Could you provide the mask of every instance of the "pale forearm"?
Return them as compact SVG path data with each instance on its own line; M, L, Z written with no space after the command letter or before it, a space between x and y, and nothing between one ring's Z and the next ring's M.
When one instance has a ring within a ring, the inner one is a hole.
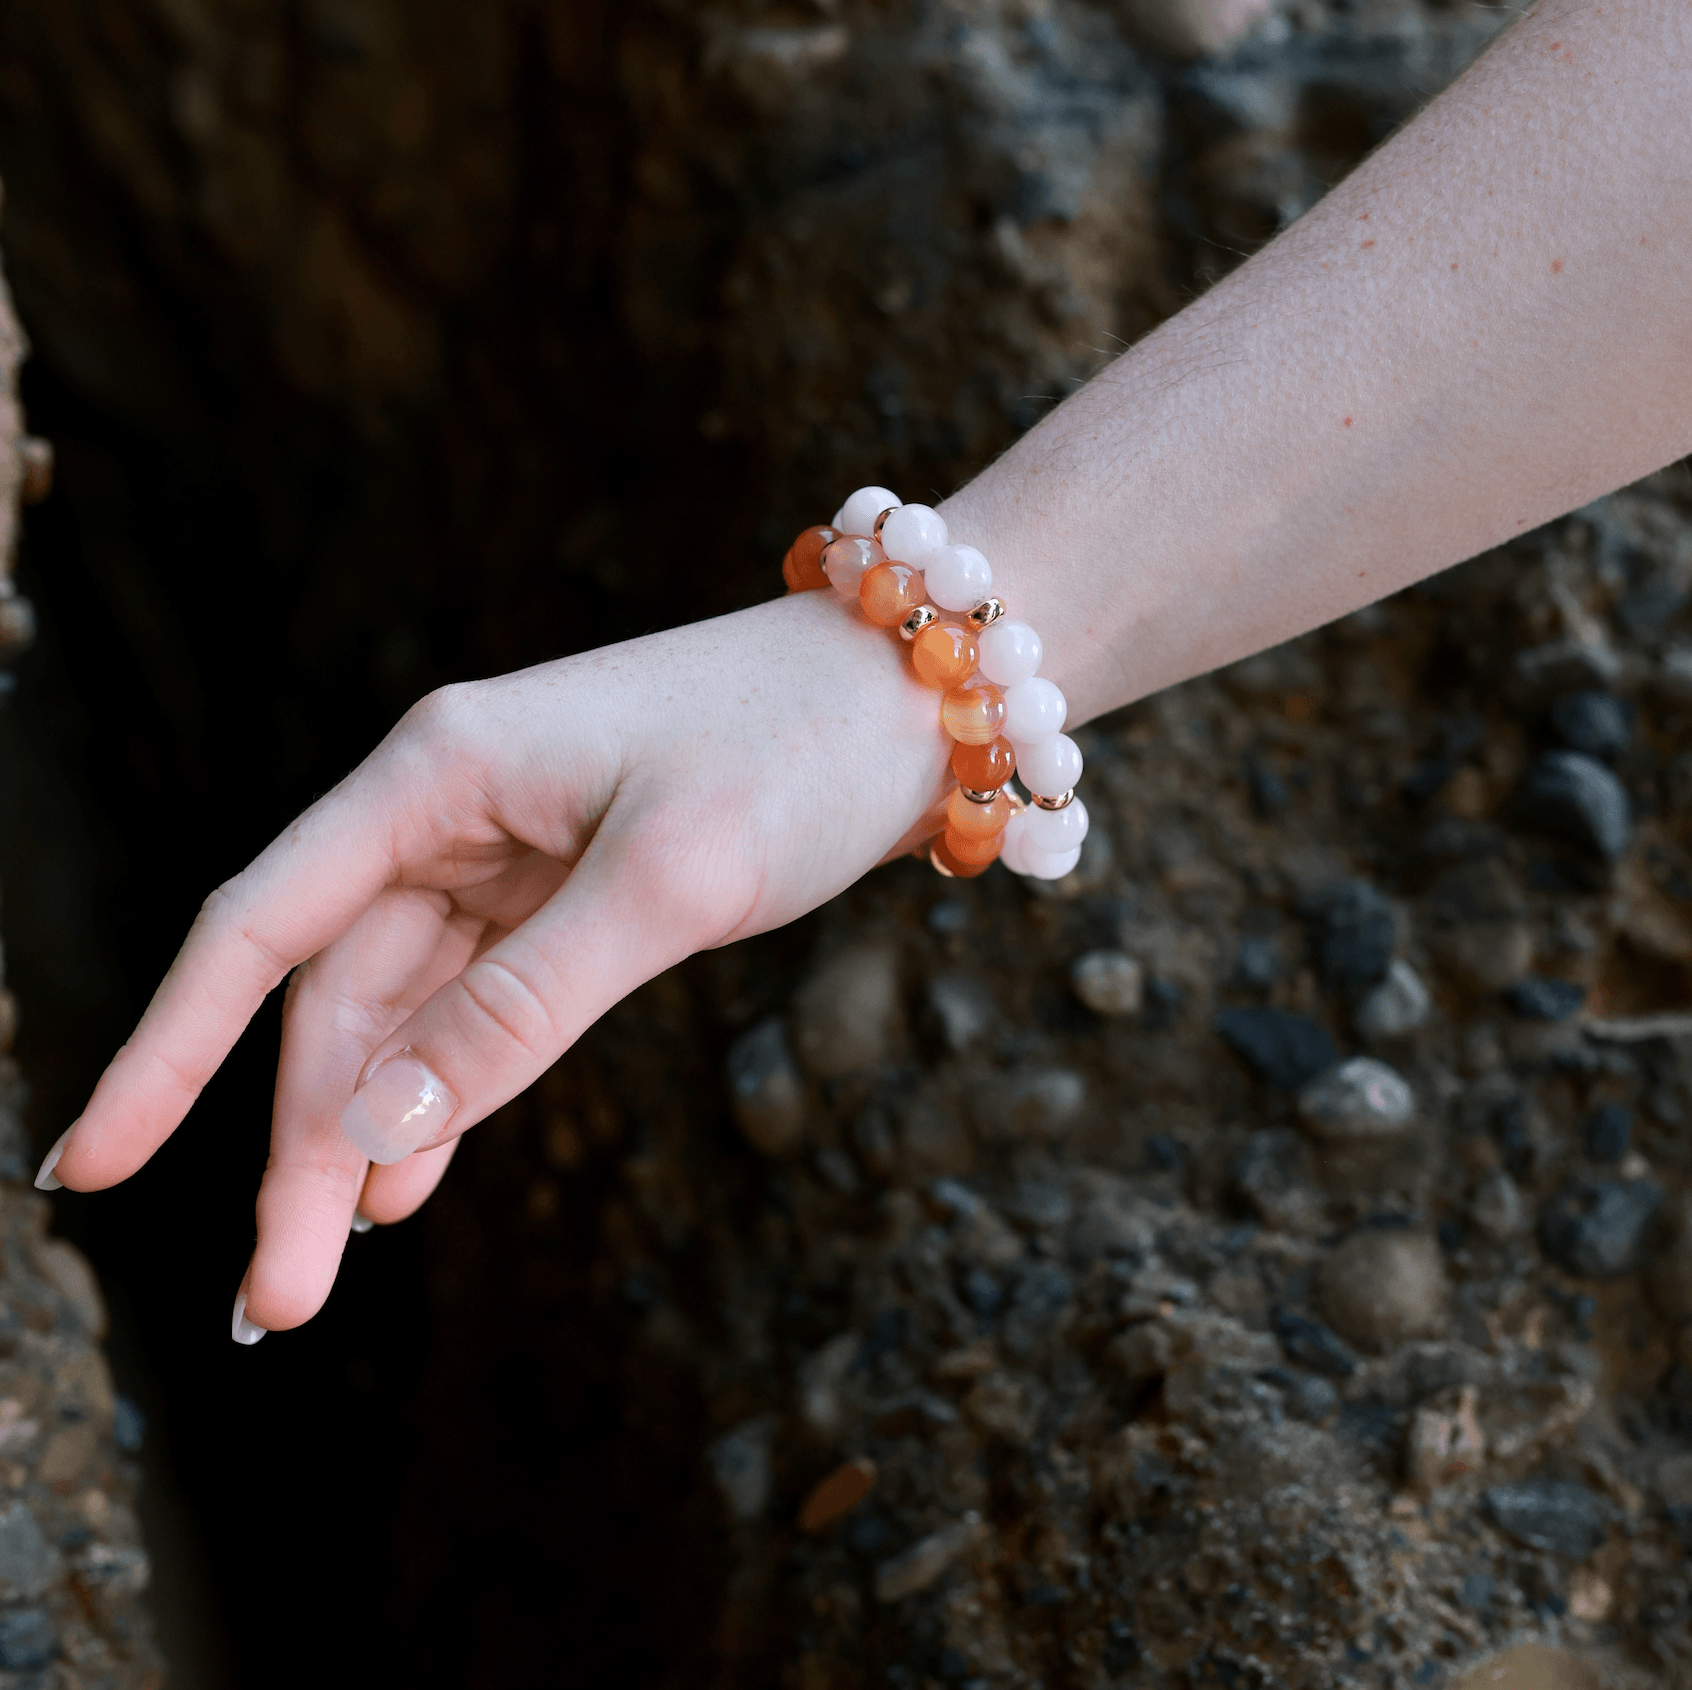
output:
M1076 721L1310 628L1553 517L1692 450L1692 16L1678 0L1551 0L1525 19L1453 88L1264 252L1115 363L943 508L955 535L989 551L1001 580L1041 627Z

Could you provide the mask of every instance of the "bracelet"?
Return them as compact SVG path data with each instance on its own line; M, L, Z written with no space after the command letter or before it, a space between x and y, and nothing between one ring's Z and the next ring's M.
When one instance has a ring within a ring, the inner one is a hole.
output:
M1082 770L1082 752L1063 730L1068 706L1059 688L1037 674L1043 651L1034 628L1009 617L1004 601L992 594L992 566L976 548L951 543L945 521L928 506L903 504L886 488L868 486L852 494L830 524L807 528L783 558L783 576L790 593L829 587L879 626L895 628L910 646L913 669L920 682L942 692L940 722L955 743L949 764L960 785L948 795L946 828L924 851L940 874L963 879L979 875L996 859L1023 876L1056 880L1075 868L1088 827L1088 813L1074 791ZM1029 789L1027 802L1009 785L1013 773Z

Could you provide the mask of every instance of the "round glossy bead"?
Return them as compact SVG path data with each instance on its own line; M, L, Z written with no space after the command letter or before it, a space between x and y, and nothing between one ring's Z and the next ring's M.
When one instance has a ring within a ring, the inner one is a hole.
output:
M862 575L859 586L860 605L869 621L883 627L895 627L924 601L924 587L922 575L907 564L888 562L874 566Z
M1081 776L1083 764L1081 753L1074 740L1063 734L1055 734L1031 743L1016 746L1018 772L1023 782L1034 795L1045 797L1056 797L1076 786Z
M824 549L838 537L838 531L832 527L819 525L807 529L799 535L784 558L783 577L790 591L807 591L828 586L829 582L822 568L821 560Z
M872 486L857 490L845 502L834 525L844 533L861 536L872 536L876 519L883 511L902 504L896 494L883 487Z
M981 672L1000 687L1012 687L1035 676L1042 658L1042 646L1039 636L1029 624L1002 616L978 634Z
M918 633L911 643L913 667L919 679L927 686L948 690L959 685L973 674L978 660L978 649L975 638L968 630L954 624L936 623Z
M1013 872L1026 873L1023 863L1027 842L1025 833L1026 811L1020 811L1012 816L1002 836L1000 860Z
M947 545L948 536L945 521L930 507L913 504L902 506L887 518L880 535L881 544L890 558L915 565L926 570L929 559Z
M1005 688L1007 710L1006 735L1018 744L1038 741L1061 732L1066 718L1067 705L1063 695L1053 682L1036 676Z
M1085 805L1078 797L1060 810L1046 810L1035 807L1028 810L1024 830L1031 845L1039 851L1062 852L1079 846L1087 835L1089 822Z
M822 567L837 594L845 599L857 601L861 579L866 572L887 560L879 544L872 539L848 535L836 539L823 550Z
M962 785L980 791L992 790L1002 787L1016 770L1016 755L1008 739L1000 737L986 745L956 744L951 755L950 764L952 772Z
M948 691L942 699L941 723L953 739L969 744L987 745L1000 735L1005 720L1006 708L1004 694L996 687L977 676Z
M943 609L959 612L967 612L983 601L991 592L992 572L986 557L972 546L947 544L923 562L929 592L934 602Z
M1060 879L1075 869L1080 857L1081 847L1077 846L1062 852L1043 851L1025 841L1020 859L1024 866L1019 871L1030 877L1048 880Z
M1002 832L1014 812L1008 798L1001 792L988 804L979 804L967 798L961 789L954 789L947 804L948 832L965 838L982 839L995 836Z
M933 857L957 878L972 878L984 872L991 862L969 863L956 856L949 847L944 836L933 841L931 848Z
M944 842L951 857L967 865L985 867L1000 856L1003 840L1002 831L982 837L969 837L949 825L944 834Z

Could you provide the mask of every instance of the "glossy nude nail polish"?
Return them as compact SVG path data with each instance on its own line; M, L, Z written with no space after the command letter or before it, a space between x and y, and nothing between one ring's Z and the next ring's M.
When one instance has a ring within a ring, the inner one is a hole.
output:
M231 1327L231 1336L236 1343L246 1346L257 1344L266 1334L268 1330L247 1319L245 1312L247 1296L244 1290L238 1294L234 1305Z
M58 1138L48 1153L35 1177L34 1184L36 1189L47 1192L63 1189L63 1185L54 1172L76 1122Z
M456 1095L426 1064L404 1049L379 1065L356 1091L343 1112L341 1127L346 1137L373 1163L387 1165L399 1162L419 1148L436 1141L460 1104Z

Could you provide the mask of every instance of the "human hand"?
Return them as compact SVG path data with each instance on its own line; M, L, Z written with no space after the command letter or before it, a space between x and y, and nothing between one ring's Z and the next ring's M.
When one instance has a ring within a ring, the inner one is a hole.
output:
M327 1298L354 1215L389 1223L410 1214L437 1184L459 1135L527 1086L614 1002L687 954L788 922L938 829L949 741L939 726L936 695L912 679L899 644L824 592L805 593L716 620L434 694L417 705L359 768L209 899L140 1023L43 1169L73 1190L99 1190L133 1174L177 1127L266 994L289 977L268 1164L257 1199L258 1240L234 1319L242 1339L307 1321Z

